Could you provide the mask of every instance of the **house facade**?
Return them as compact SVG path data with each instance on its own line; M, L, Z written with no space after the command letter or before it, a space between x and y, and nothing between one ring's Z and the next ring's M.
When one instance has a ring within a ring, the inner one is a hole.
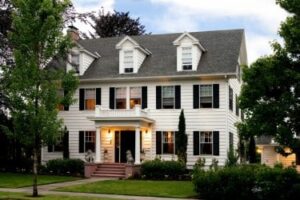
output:
M241 89L240 66L247 64L247 57L244 30L225 30L223 31L215 31L154 35L132 36L79 40L75 41L77 45L71 51L67 62L54 61L50 64L56 67L64 65L67 70L75 69L80 79L80 85L75 94L76 103L66 108L60 107L59 117L63 119L64 123L68 130L69 157L83 159L89 149L93 152L96 163L126 163L128 150L132 155L136 164L159 157L165 160L176 159L175 137L178 126L180 111L184 110L186 122L186 133L188 137L187 154L187 165L190 169L199 158L206 158L206 165L210 165L212 159L217 159L220 165L224 165L230 146L237 148L238 140L237 129L234 124L241 120L242 114L236 102ZM42 161L46 162L51 159L62 158L63 154L58 145L42 148ZM71 34L76 34L76 30L72 30Z

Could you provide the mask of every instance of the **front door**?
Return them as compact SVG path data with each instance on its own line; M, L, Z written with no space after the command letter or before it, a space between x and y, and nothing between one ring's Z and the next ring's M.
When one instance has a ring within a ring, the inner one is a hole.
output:
M126 153L129 149L134 159L135 157L135 131L116 131L115 136L115 162L122 163L126 163L127 161Z

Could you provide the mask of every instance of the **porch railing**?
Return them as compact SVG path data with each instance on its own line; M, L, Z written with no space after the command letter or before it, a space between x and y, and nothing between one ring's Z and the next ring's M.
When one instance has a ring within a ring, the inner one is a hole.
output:
M141 106L139 105L134 105L136 106L132 109L110 109L104 108L100 105L97 105L95 109L95 117L147 117L148 115L148 110L146 109L141 109Z

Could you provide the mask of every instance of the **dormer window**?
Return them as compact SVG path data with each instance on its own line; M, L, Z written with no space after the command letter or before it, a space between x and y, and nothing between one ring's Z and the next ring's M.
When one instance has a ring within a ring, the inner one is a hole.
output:
M185 70L192 70L192 47L182 47L182 69Z
M133 73L133 69L134 65L133 60L133 50L125 50L124 53L124 72L127 73Z
M75 52L72 52L71 55L71 65L73 66L76 73L79 73L80 57L80 54Z

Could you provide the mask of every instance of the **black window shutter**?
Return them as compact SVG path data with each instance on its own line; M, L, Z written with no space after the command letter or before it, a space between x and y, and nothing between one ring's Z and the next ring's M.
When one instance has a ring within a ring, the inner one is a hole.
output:
M201 154L199 152L199 131L194 131L193 134L193 155L197 155Z
M148 105L147 100L147 87L145 86L143 87L142 88L142 106L141 104L142 108L143 109L144 109L148 107L147 103Z
M66 131L63 136L63 158L68 159L69 157L69 131Z
M162 132L161 131L157 131L156 134L156 154L161 154L162 143L161 138L162 140Z
M96 105L101 105L101 88L96 88Z
M161 97L162 99L161 94L162 94L161 90L162 90L161 86L156 86L156 109L161 109L162 105L162 104Z
M84 109L85 101L84 103L85 95L85 90L84 89L80 89L79 92L79 110L84 110Z
M199 108L199 85L193 85L193 108L195 109Z
M296 165L300 165L300 152L296 152Z
M219 108L219 84L213 84L213 107L215 108Z
M109 93L110 98L109 107L110 109L114 109L115 107L115 89L116 88L112 87L110 89L110 95Z
M176 85L175 88L175 107L176 109L180 109L181 107L181 86L180 85Z
M84 131L79 131L79 153L84 153Z
M219 131L214 131L213 134L213 155L219 155Z
M64 105L64 111L68 111L69 109L69 105ZM67 95L67 91L65 89L64 91L64 96L66 96Z
M48 152L53 152L53 145L48 145Z

